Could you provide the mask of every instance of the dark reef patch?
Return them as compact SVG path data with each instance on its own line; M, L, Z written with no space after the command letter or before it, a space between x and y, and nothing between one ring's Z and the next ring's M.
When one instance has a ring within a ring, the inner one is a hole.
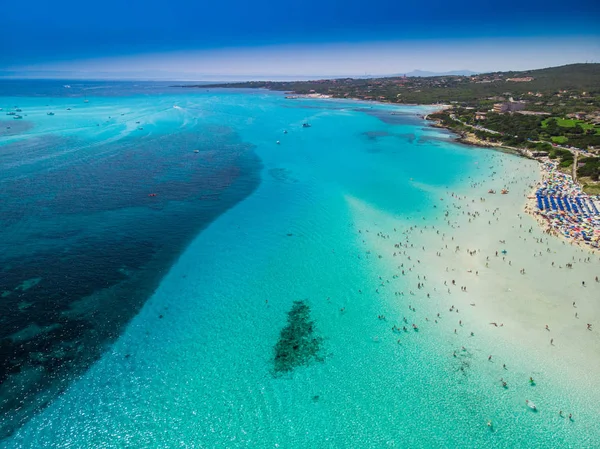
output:
M395 134L396 137L400 139L405 140L411 144L413 144L416 138L416 135L412 133L405 133L401 134Z
M406 141L412 145L416 139L416 135L412 133L392 133L385 131L367 131L362 134L369 140L372 141L376 141L382 138L391 137L399 139Z
M399 125L410 125L414 126L422 123L422 119L413 113L401 111L390 111L389 109L371 108L356 108L355 111L365 113L377 118L383 122L388 124Z
M463 350L454 352L454 372L458 375L457 382L461 383L465 382L470 373L471 367L471 359L472 357L470 353L469 353Z
M23 154L37 160L40 153L63 154L62 150L76 148L72 153L21 166L15 153L17 143L11 143L0 152L0 165L7 167L0 175L0 229L5 243L0 258L0 439L8 436L57 396L110 346L153 293L162 278L193 238L220 215L250 195L259 185L262 165L252 146L244 142L229 128L203 126L167 135L130 138L94 145L59 137L43 140L35 137L22 142Z
M273 168L268 171L270 176L277 181L282 182L288 182L295 183L299 180L291 176L292 172L288 169L282 168Z
M416 143L420 145L438 145L438 142L447 143L451 141L449 138L445 137L427 136L422 136L421 135Z
M287 322L286 326L281 330L279 339L274 348L273 369L274 376L276 376L288 373L300 366L306 366L315 361L319 362L323 362L324 358L322 354L323 348L323 338L316 334L315 323L311 320L309 305L304 301L294 301L292 308L288 313Z
M347 110L349 105L332 105L328 106L322 105L312 105L304 104L300 102L294 102L290 104L284 104L280 107L291 109L303 109L326 110Z
M392 135L388 132L384 131L367 131L363 133L369 140L376 141L378 138L383 137L388 137Z
M13 136L21 134L32 129L33 125L30 121L22 120L10 120L0 119L0 137Z

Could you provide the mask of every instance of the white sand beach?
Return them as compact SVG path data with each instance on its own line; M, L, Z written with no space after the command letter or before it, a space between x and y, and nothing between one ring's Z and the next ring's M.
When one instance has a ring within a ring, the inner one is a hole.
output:
M377 223L361 221L361 217L372 217L376 212L369 205L348 199L356 211L358 234L369 250L389 261L388 281L393 284L396 277L409 279L410 290L394 292L401 315L411 316L406 323L398 322L399 328L406 326L410 333L413 322L423 333L435 333L447 345L440 347L440 357L462 357L466 352L483 372L490 389L503 387L515 394L509 400L524 401L531 392L527 389L528 379L532 377L537 400L551 416L580 418L588 425L594 425L596 414L593 409L600 399L600 282L600 257L588 249L568 244L564 239L545 234L533 217L524 212L528 194L539 177L537 162L489 151L489 167L481 167L481 175L464 191L430 190L438 199L436 227L414 227L415 220L378 214ZM505 195L488 193L489 188L500 192L504 187L510 191ZM375 280L372 288L391 289ZM580 403L579 410L569 409L570 403ZM407 339L400 332L400 343ZM573 401L558 400L560 395Z

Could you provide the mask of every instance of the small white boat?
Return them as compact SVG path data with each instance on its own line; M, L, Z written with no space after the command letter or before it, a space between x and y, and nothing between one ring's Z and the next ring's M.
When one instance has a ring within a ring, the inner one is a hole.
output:
M48 112L47 115L52 116L56 114L53 112Z
M276 144L279 145L280 143L279 139L277 142L276 140Z
M527 400L525 401L527 406L533 410L537 410L537 409L536 405L531 401Z
M64 88L71 88L71 86L69 85L64 85Z

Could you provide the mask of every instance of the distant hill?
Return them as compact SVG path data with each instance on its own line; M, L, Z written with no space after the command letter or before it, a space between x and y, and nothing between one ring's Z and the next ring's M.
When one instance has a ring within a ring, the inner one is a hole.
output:
M512 96L516 98L529 92L541 93L548 97L554 95L560 90L582 92L594 98L600 94L600 63L582 63L549 68L523 71L496 72L465 76L461 75L407 76L364 78L327 79L310 81L276 82L269 81L219 84L211 87L229 87L262 88L292 92L296 94L318 93L338 98L352 98L409 104L427 104L455 102L473 105L477 105L483 100L491 97ZM557 97L558 103L563 102Z
M469 76L477 74L478 72L467 70L459 70L444 72L433 72L418 70L414 70L406 74L406 76L411 77L425 77L448 76ZM399 75L391 75L394 76L401 76Z
M600 63L579 63L555 67L524 71L494 72L481 75L492 75L499 74L505 78L513 78L532 77L535 79L530 83L520 83L522 87L529 85L529 89L533 88L552 89L586 89L596 91L600 88Z

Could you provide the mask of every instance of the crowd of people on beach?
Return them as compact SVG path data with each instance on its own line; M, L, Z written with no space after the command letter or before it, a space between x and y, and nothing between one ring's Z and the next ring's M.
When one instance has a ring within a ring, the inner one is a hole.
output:
M569 175L559 171L557 162L549 160L542 163L542 173L543 177L536 191L535 197L536 205L532 207L528 205L528 211L534 213L545 225L545 229L547 233L563 237L579 244L584 244L596 249L600 248L600 195L588 195L582 191L581 186Z
M465 195L447 190L444 197L439 198L439 205L444 211L436 220L436 224L408 226L404 229L394 227L386 230L363 228L356 230L364 245L375 244L373 237L383 245L369 246L362 257L391 257L394 261L395 273L389 277L378 276L372 288L376 295L385 294L397 280L404 278L404 287L390 291L400 302L410 298L409 312L394 324L394 317L378 314L378 320L386 322L397 344L402 345L421 332L427 333L431 326L445 326L455 345L449 354L455 370L462 373L473 366L471 360L483 349L473 326L476 306L480 301L488 302L490 298L482 297L477 288L471 293L471 280L476 287L483 282L481 268L495 272L493 276L507 276L497 269L502 266L523 276L529 275L532 262L522 258L516 259L521 266L513 266L514 256L506 250L515 248L503 238L498 239L501 248L470 246L478 243L467 234L455 233L460 228L476 222L499 223L501 218L506 219L500 207L488 206L487 197L481 195L489 182L503 181L508 195L508 186L516 184L519 177L507 179L495 171L484 181L470 181L475 195ZM544 163L544 176L538 191L547 196L579 198L577 210L561 211L559 207L537 210L529 205L528 211L552 222L553 235L563 230L570 239L585 241L589 245L598 244L600 229L600 215L593 213L592 204L600 210L599 198L585 195L572 179L558 171L555 162ZM513 391L512 385L523 385L523 379L514 373L508 360L485 351L482 359L490 363L489 370L498 375L503 391ZM532 236L533 228L519 224L517 234L523 241L533 238L536 244L544 247L544 251L536 251L533 255L536 259L534 264L553 253L550 246L551 239ZM572 272L575 263L596 263L595 257L591 254L566 262L545 261L549 267L558 269L567 268ZM548 334L549 349L560 346L564 335L558 334L547 324L540 324L540 331ZM430 280L423 270L431 270L436 261L449 256L455 265L439 266L437 276ZM579 281L582 288L598 288L600 281L598 276ZM505 324L491 315L489 325L506 330ZM555 409L558 417L574 422L573 413L564 414L563 410ZM537 406L528 398L525 402L527 410L537 412ZM470 260L471 268L459 269L458 260ZM582 322L580 326L588 332L593 333L592 323ZM432 310L431 302L440 300L448 306L440 304L438 310ZM430 304L416 311L420 300ZM529 377L529 386L536 386L533 377ZM495 165L501 165L501 161L492 155ZM579 322L578 311L570 318ZM594 202L582 207L583 199ZM525 219L521 214L517 214L519 221ZM510 284L509 292L518 286ZM487 425L494 430L491 419ZM583 239L590 234L594 239ZM574 300L571 307L578 308ZM421 314L424 308L430 313ZM381 341L379 337L374 337L374 341ZM345 307L339 311L345 313Z

